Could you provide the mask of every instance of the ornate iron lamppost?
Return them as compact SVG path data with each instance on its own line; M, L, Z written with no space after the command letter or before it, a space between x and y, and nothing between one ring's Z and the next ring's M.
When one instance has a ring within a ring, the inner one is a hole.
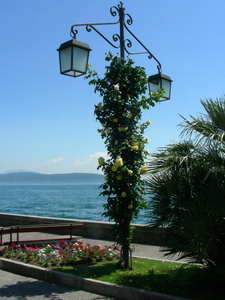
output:
M164 93L161 100L170 100L172 79L161 72L162 67L159 61L128 27L133 24L133 19L129 14L125 13L125 9L121 1L118 5L110 8L110 12L113 17L120 17L116 22L98 23L91 23L75 24L71 26L71 30L70 32L72 39L60 45L59 50L60 70L60 74L76 77L83 75L87 72L89 54L91 50L88 44L81 42L76 39L78 32L77 27L85 27L88 33L93 30L105 40L109 44L114 48L120 49L121 62L125 60L125 52L129 55L146 54L149 59L152 59L156 62L158 73L148 77L148 83L150 95L159 89L163 89ZM96 27L104 25L115 25L119 24L119 33L114 34L112 37L112 41L103 35ZM132 37L145 51L143 52L130 52L129 50L133 45L131 40L125 37L125 32L128 32Z

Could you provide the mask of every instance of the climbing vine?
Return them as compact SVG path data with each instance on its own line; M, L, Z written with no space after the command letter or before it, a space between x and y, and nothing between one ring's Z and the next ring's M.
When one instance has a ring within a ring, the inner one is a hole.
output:
M101 195L106 196L107 201L104 207L104 213L110 220L115 222L115 241L121 245L121 258L120 262L122 267L128 269L131 265L131 253L130 249L131 237L131 221L137 216L140 209L145 208L145 202L143 197L144 185L142 178L142 174L146 173L145 160L147 157L148 153L145 149L145 144L148 143L148 139L144 137L144 130L150 125L150 121L140 123L143 108L148 109L158 101L164 91L159 91L151 96L147 94L147 77L143 67L134 66L133 60L129 59L122 62L120 58L107 54L106 60L109 64L106 68L104 78L100 78L95 71L90 71L86 77L90 79L89 84L95 85L95 92L99 93L103 100L95 106L95 111L96 119L101 123L101 128L98 130L104 140L108 154L108 160L101 157L98 159L99 167L103 172L105 176L105 181L102 187Z

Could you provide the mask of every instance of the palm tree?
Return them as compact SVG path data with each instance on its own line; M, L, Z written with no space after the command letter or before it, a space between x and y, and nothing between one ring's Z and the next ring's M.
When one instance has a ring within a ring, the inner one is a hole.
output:
M197 118L191 116L191 121L184 118L183 129L183 133L194 135L194 143L190 140L168 146L163 148L157 153L152 156L152 160L149 163L149 176L147 182L149 192L152 196L151 203L151 210L152 223L156 226L166 226L168 233L168 241L167 254L182 253L181 257L188 257L197 262L204 263L209 267L213 267L217 269L225 266L225 157L224 153L225 147L225 100L220 99L215 101L209 100L202 103L207 113L205 116Z

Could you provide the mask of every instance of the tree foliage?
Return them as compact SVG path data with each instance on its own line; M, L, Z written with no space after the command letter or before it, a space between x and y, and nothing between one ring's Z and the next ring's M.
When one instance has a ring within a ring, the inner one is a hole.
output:
M104 207L105 208L104 215L116 223L115 227L116 241L122 245L121 264L124 268L128 268L129 263L131 231L130 224L134 217L136 217L140 209L145 206L145 202L143 198L143 181L141 177L147 170L143 164L148 154L144 147L148 141L144 136L144 131L150 123L149 121L140 124L142 109L147 109L155 104L161 96L162 90L151 96L145 96L147 88L147 78L144 68L135 66L132 60L123 61L119 58L108 54L105 60L109 62L103 78L99 78L96 72L91 71L87 77L92 78L89 83L95 86L95 92L99 93L103 100L95 106L95 114L102 127L98 130L104 140L108 154L108 159L99 158L99 167L103 172L105 176L105 182L102 186L102 190L101 194L107 197L107 202Z

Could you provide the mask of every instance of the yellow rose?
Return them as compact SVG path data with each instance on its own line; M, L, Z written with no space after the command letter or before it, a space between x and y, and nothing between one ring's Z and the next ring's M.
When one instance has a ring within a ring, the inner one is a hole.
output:
M129 175L132 175L133 173L133 171L128 169L127 171Z
M122 198L126 198L127 197L127 193L126 192L122 192L121 195Z
M114 166L118 168L123 166L123 159L120 157L118 157L115 161Z
M140 174L146 174L148 172L148 168L147 167L144 167L140 168L139 172L140 170Z
M98 163L101 167L102 166L105 164L105 159L103 157L99 157L98 159Z
M137 151L139 150L139 145L133 145L129 147L132 149L130 150Z
M113 165L111 168L112 171L115 172L117 171L117 167Z

